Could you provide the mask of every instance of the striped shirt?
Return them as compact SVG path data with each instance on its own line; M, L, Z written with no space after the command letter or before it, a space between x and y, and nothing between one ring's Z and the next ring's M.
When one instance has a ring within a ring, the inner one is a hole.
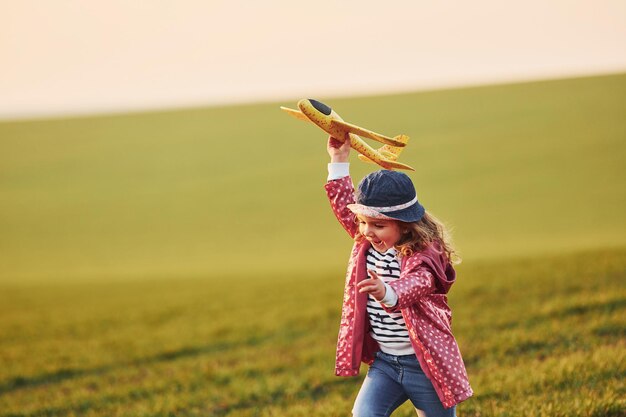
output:
M388 313L374 297L368 294L367 309L371 329L370 334L378 343L382 351L389 354L398 355L414 354L415 353L410 341L406 325L401 313ZM397 257L397 253L396 249L392 248L381 254L371 247L367 254L367 269L373 271L386 283L398 279L400 275L400 264Z

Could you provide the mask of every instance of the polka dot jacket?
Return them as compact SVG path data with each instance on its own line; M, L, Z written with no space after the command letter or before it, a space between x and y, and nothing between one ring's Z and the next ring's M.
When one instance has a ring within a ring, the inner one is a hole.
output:
M418 360L424 372L432 382L444 406L449 408L468 398L473 394L459 348L451 330L451 314L446 295L455 278L455 272L443 253L437 250L439 246L432 246L423 251L401 259L400 278L389 284L398 295L397 305L387 310L402 313ZM347 270L340 327L337 347L335 373L339 376L358 376L361 362L371 364L379 345L369 334L366 306L367 294L357 293L356 284L367 277L366 256L371 243L364 241L360 243L354 243ZM334 214L350 236L354 237L359 227L354 221L355 216L346 206L354 202L354 188L350 176L327 182L325 188Z

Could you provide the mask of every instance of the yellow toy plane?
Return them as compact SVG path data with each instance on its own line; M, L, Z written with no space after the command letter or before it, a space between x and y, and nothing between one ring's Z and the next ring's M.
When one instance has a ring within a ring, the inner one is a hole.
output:
M333 110L325 104L313 99L302 99L297 104L300 111L284 107L280 108L297 119L313 123L338 140L342 141L349 140L351 147L360 153L359 158L366 162L376 163L386 169L398 169L415 170L409 166L396 161L403 148L407 144L409 137L405 135L399 135L393 138L387 137L346 122ZM376 150L363 141L359 135L385 144L380 149Z

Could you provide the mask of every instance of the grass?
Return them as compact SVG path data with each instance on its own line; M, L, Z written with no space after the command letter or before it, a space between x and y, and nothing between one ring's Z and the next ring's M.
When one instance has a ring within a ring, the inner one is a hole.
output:
M362 379L333 377L334 352L341 301L342 271L332 276L291 276L219 281L184 279L149 282L76 284L25 287L21 285L2 287L7 301L2 304L0 318L0 417L69 416L345 416L349 411ZM625 412L626 250L608 250L540 258L481 262L461 266L450 299L454 314L453 324L476 396L458 406L459 416L619 416ZM415 414L407 403L395 416L411 416Z
M135 279L173 276L221 277L225 275L287 273L320 269L318 258L327 259L325 274L343 264L344 237L334 223L322 190L327 160L324 132L284 115L274 104L101 117L8 123L0 123L0 280L13 282L57 280ZM412 175L422 202L428 209L454 227L456 240L466 259L491 259L626 245L626 169L622 159L626 151L626 74L608 76L329 101L347 120L387 134L406 133L413 138L402 159L417 169ZM352 159L355 180L375 168ZM247 252L247 262L240 262L240 251Z

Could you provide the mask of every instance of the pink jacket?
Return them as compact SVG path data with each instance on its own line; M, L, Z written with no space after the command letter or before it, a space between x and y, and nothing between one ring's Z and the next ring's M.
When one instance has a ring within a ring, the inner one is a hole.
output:
M388 311L400 311L405 321L414 350L423 371L431 381L443 405L448 408L470 397L473 393L457 343L451 331L451 311L447 303L447 293L455 278L455 272L444 253L437 251L437 247L432 246L423 251L401 259L400 279L389 283L398 296L397 305ZM339 376L358 376L361 362L372 363L379 348L377 343L369 334L369 322L366 309L367 294L356 291L356 284L367 277L366 256L370 243L365 241L354 244L348 265L337 348L335 373ZM354 189L350 176L327 182L325 188L335 216L352 238L357 233L358 227L354 220L355 216L346 206L354 202Z

